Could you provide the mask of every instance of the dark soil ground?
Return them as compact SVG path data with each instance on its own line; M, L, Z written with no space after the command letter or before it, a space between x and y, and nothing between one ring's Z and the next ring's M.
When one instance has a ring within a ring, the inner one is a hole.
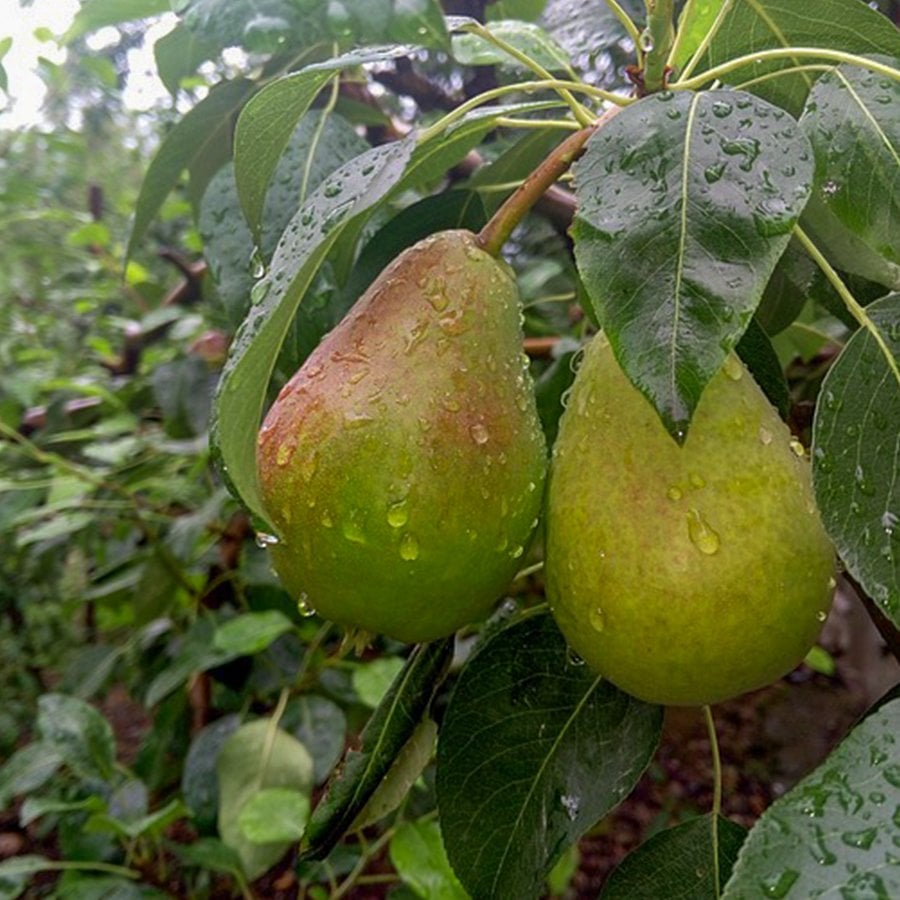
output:
M900 679L900 666L888 653L862 607L847 593L838 596L820 641L837 663L837 672L829 678L804 666L774 685L723 704L714 710L723 768L723 814L749 829L770 803L818 765L872 703ZM606 878L620 860L654 832L712 808L712 782L710 748L705 723L700 709L669 709L657 756L631 795L580 842L580 866L566 894L566 900L595 900ZM150 723L143 711L122 692L113 690L102 707L115 730L123 763L130 762ZM0 859L31 852L56 856L51 838L40 839L34 830L18 828L16 810L0 811ZM300 895L292 860L288 858L253 886L256 897L292 900ZM388 883L355 888L346 895L351 900L381 900L392 886ZM45 897L52 876L28 891L26 897ZM367 874L391 873L388 861L377 858ZM218 900L235 896L224 882L212 895ZM176 882L165 885L173 897L190 897ZM176 841L190 841L191 835L182 828L169 836Z

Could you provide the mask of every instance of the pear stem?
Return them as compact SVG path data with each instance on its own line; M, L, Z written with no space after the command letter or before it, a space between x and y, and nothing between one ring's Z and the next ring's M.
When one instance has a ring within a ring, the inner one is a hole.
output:
M722 800L722 778L721 761L715 725L710 705L704 705L703 711L709 737L713 768L714 786L711 816L711 839L712 851L714 895L718 898L720 894L719 884L720 878L719 852L718 845L718 819L720 815Z
M619 107L611 107L602 114L595 123L574 133L560 143L504 202L478 234L477 239L479 244L487 253L497 257L514 229L535 204L582 153L586 142L596 130L618 112Z

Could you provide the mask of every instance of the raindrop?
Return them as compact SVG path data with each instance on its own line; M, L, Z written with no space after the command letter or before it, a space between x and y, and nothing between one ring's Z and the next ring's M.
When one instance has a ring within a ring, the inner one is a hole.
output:
M669 487L667 491L667 496L669 500L676 501L682 498L683 494L682 490L678 486L674 486Z
M731 114L733 108L731 104L725 101L715 101L712 105L712 111L714 116L721 119L726 117Z
M742 378L743 372L743 368L739 360L733 354L726 357L723 365L723 369L726 375L733 381L738 381Z
M790 448L797 457L802 459L805 455L805 450L803 444L799 441L795 439L791 439L789 443Z
M487 443L489 439L489 433L486 427L482 423L477 423L470 427L470 433L476 444L483 445Z
M878 833L878 829L873 827L853 832L844 832L841 836L842 842L848 846L865 850L870 849L876 838Z
M250 269L253 279L261 279L265 274L265 264L259 247L254 247L250 259Z
M898 522L898 516L894 513L892 511L886 510L881 517L881 524L884 530L888 535L892 535Z
M417 559L419 555L419 545L417 539L411 533L407 532L401 540L400 544L399 553L402 559L406 561L413 561Z
M593 629L598 632L604 631L606 624L606 616L604 612L600 607L596 607L589 612L589 621Z
M827 615L827 611L818 611L816 614L816 620L821 623L825 622Z
M310 617L316 614L316 611L309 601L308 595L304 592L300 596L297 602L297 610L300 616L306 618Z
M854 477L859 492L867 496L873 496L875 493L875 489L871 482L867 478L861 465L857 465L855 470Z
M401 500L390 505L387 512L387 521L390 526L394 528L400 528L407 524L408 520L408 510L406 500Z
M260 280L251 288L250 297L251 304L255 305L261 303L265 298L269 292L271 284L268 280Z
M706 555L713 555L718 552L720 544L719 536L704 518L700 511L692 507L687 514L688 533L691 541L699 551Z
M696 489L700 489L705 487L706 483L705 479L700 475L696 473L692 473L689 478L691 486Z
M278 449L275 460L277 466L282 467L286 466L292 455L292 448L287 444L281 444Z
M560 801L563 806L570 821L575 821L580 807L580 798L572 795L567 795L563 794L560 798Z
M644 29L639 36L639 46L642 52L647 53L653 52L654 44L652 35L649 29Z
M274 535L263 532L258 532L255 537L256 546L262 549L266 549L271 546L277 545L279 543L279 539Z
M351 512L350 517L343 522L342 527L342 532L345 538L349 541L362 544L366 542L365 534L358 519L358 513Z
M585 660L573 650L571 648L567 648L566 655L567 663L572 666L579 667L585 665Z
M510 557L514 559L518 559L523 555L524 551L524 547L521 545L516 545L510 553Z
M787 895L793 885L799 879L799 872L788 868L776 876L761 883L760 886L766 896L779 900Z
M758 433L759 441L764 445L768 445L772 443L773 437L772 433L767 429L763 426L760 426Z

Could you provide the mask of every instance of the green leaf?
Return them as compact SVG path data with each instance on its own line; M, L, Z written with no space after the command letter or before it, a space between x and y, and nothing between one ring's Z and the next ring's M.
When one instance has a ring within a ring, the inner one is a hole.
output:
M166 88L173 97L179 93L181 80L194 74L201 63L213 56L215 52L214 46L196 35L183 25L177 27L156 41L153 47L154 56L159 76Z
M438 746L436 788L444 841L452 865L466 889L475 897L506 896L524 899L538 897L546 876L561 853L625 797L651 759L659 737L663 710L629 697L570 658L564 641L550 615L539 615L507 628L483 643L461 673L444 715Z
M104 27L170 12L171 8L170 0L84 0L64 38L64 42L69 43L86 34Z
M189 864L198 866L202 868L233 875L242 875L240 858L233 850L221 841L215 838L202 838L187 845L173 843L172 848L182 860Z
M391 861L403 882L409 886L422 900L468 900L468 895L459 882L448 861L442 840L439 823L433 820L421 821L404 822L397 830L391 840L389 850Z
M410 655L404 667L360 735L360 749L348 751L343 764L327 785L325 797L314 810L301 849L300 859L322 858L328 854L363 809L384 778L421 720L444 676L452 658L453 638L416 646Z
M547 34L545 30L536 24L511 19L491 21L486 27L493 35L526 55L549 71L566 71L570 65L570 61L564 49ZM519 70L530 71L526 66L479 35L463 33L452 38L452 54L459 64L470 66L501 65Z
M13 753L0 768L0 808L6 808L14 796L27 794L41 787L50 780L64 761L63 753L51 744L40 742L36 742L27 745Z
M185 801L191 810L195 827L202 832L210 832L215 825L219 799L219 787L216 766L221 747L241 724L238 715L227 715L201 729L193 739L184 760L181 781L181 790Z
M335 114L323 118L321 113L314 111L302 117L277 165L265 197L259 251L264 261L270 260L279 239L304 199L336 168L364 151L368 146L345 120ZM238 325L246 314L255 280L251 271L254 241L242 215L232 165L226 164L212 179L203 196L199 216L199 229L204 241L204 251L219 293L231 321ZM304 319L302 327L305 332L315 327L314 339L321 337L322 327L318 323Z
M677 33L678 42L675 52L668 62L678 73L696 51L708 33L725 1L726 0L706 0L699 2L694 2L684 5L678 20Z
M247 800L243 806L238 817L238 821L243 837L255 844L295 842L303 835L310 810L310 800L308 794L286 788L268 788L259 791Z
M694 74L745 55L750 55L768 49L798 47L817 47L862 55L877 54L900 57L900 33L888 18L861 0L816 0L815 15L810 15L809 0L740 0L732 3ZM816 76L816 72L772 75L792 67L817 62L815 57L803 56L763 62L750 61L722 78L728 83L753 92L798 115L804 100Z
M669 432L682 441L701 393L744 331L808 197L814 167L808 141L790 116L751 95L728 91L653 95L621 111L588 142L586 153L575 168L579 208L573 230L576 258L586 289L618 359L630 379L654 405Z
M756 312L755 317L768 335L775 336L789 326L797 317L816 286L824 280L821 271L811 259L797 239L792 237L768 281Z
M291 840L257 843L246 838L241 827L240 817L247 803L263 789L285 788L308 796L313 784L313 762L306 749L294 738L277 727L273 720L262 719L243 726L230 736L221 749L217 763L220 796L218 823L221 840L238 853L247 878L255 879L273 865L289 846Z
M388 815L398 807L431 760L434 751L438 728L435 722L429 718L425 718L418 725L410 738L398 754L383 780L354 821L350 830L358 832Z
M881 347L870 329L860 329L847 344L823 381L815 416L813 435L813 474L816 496L823 522L846 567L896 627L900 628L900 371L900 294L892 294L866 307L866 312L885 347Z
M219 48L240 45L255 53L283 52L293 47L308 46L327 37L327 31L324 25L324 4L320 1L298 3L290 0L193 0L188 4L182 3L184 24L191 32Z
M256 94L244 107L237 121L234 138L234 157L235 179L244 216L257 243L261 240L263 211L269 182L299 120L305 114L323 86L335 76L333 71L301 71L270 83Z
M241 78L216 85L208 95L187 113L169 133L151 163L141 186L126 254L127 262L168 195L178 182L184 170L213 150L230 145L231 119L253 89L252 83Z
M373 660L367 663L354 667L352 674L352 681L353 687L363 704L372 708L377 707L402 669L405 661L397 657L389 656Z
M111 726L98 710L81 700L67 695L53 693L41 695L38 702L37 728L44 745L54 749L73 770L83 777L98 777L108 779L113 773L115 762L115 742Z
M718 900L721 888L729 876L747 832L743 827L722 817L717 819L718 863L719 882L716 886L714 874L711 815L705 815L657 833L625 858L607 879L599 900L632 900L639 897L664 897L674 900L681 897L685 900Z
M750 832L723 894L723 900L748 900L759 897L805 897L884 898L900 896L900 868L897 864L897 842L900 796L900 700L890 701L865 718L819 768L770 806Z
M787 419L791 408L791 397L787 381L779 360L770 340L754 317L736 347L737 352L770 402L777 410L782 419Z
M315 695L304 695L293 700L287 705L282 720L282 727L293 734L309 751L314 761L314 775L316 783L323 782L339 759L344 749L347 727L346 715L338 705L323 697Z
M810 93L800 123L811 140L816 160L816 181L812 199L804 217L804 225L828 254L831 261L840 268L879 282L895 290L900 289L900 182L900 83L865 69L843 65L820 77Z
M213 641L214 646L218 649L235 655L251 655L261 652L280 636L293 629L293 624L282 612L275 610L242 614L218 626Z

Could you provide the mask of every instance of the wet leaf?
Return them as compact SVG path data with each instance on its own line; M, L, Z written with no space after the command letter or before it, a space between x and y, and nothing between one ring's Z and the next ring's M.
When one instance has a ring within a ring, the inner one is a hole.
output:
M900 294L892 294L865 308L884 346L880 346L871 330L860 329L849 341L823 381L815 415L813 439L813 477L817 501L826 528L847 569L896 626L900 629L900 370Z
M717 818L718 870L719 880L716 886L711 815L703 815L655 834L624 859L605 882L599 900L633 900L640 897L665 897L669 900L718 900L721 888L728 878L747 833L746 829L721 816Z
M538 897L546 876L561 853L625 797L647 765L657 745L663 709L637 701L573 660L550 615L539 615L509 627L484 642L461 673L444 715L438 746L436 787L443 837L449 859L466 889L475 897L507 896L525 899Z
M805 98L817 76L817 72L804 71L793 74L772 75L783 70L816 62L816 57L806 56L759 62L753 60L751 55L762 50L795 47L817 47L861 55L882 54L900 57L900 33L887 17L859 0L816 0L815 15L811 15L808 0L743 0L732 3L694 74L745 55L750 55L747 65L735 69L723 77L727 83L755 93L799 116Z
M586 152L575 168L579 208L573 229L577 262L588 294L618 359L631 380L654 405L670 433L682 441L701 393L744 331L809 195L813 165L808 141L789 115L750 95L729 91L653 95L621 111L588 142Z
M723 894L723 900L748 900L759 897L813 897L826 896L886 898L900 896L900 879L896 841L900 801L900 699L882 705L855 728L823 764L770 807L751 830Z
M526 55L549 71L564 71L571 65L566 52L538 25L513 19L490 21L486 26L493 35ZM498 64L531 72L526 66L479 35L463 33L455 35L452 40L453 56L461 65L478 66Z
M879 282L893 289L900 289L900 175L900 83L868 70L843 65L820 77L810 93L800 123L811 140L816 160L816 179L813 195L804 217L804 225L839 268ZM898 60L881 60L896 65Z
M398 755L419 724L445 674L452 657L453 642L451 638L417 646L362 732L359 749L348 751L342 766L327 784L325 797L313 812L301 850L300 859L320 859L327 855L362 811L389 771Z

